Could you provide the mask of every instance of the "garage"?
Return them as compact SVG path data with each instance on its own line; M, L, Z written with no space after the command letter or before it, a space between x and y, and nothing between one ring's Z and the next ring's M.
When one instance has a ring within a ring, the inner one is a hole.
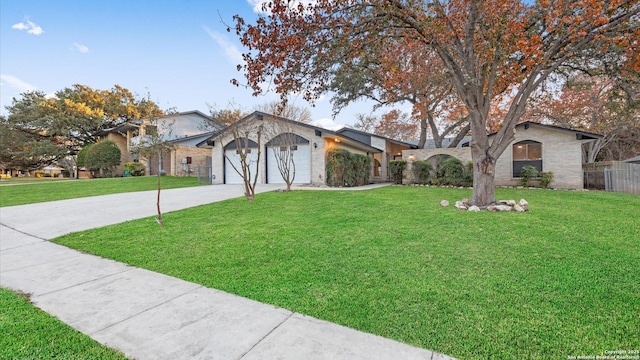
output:
M242 171L239 152L235 141L232 141L224 147L225 156L224 161L224 184L243 184L243 178L235 171L233 165L240 171ZM251 140L248 141L248 155L247 157L250 164L250 168L252 172L252 179L256 169L256 163L258 156L258 144ZM244 148L244 139L240 139L240 148Z
M291 151L293 155L293 162L295 165L295 177L293 183L298 184L307 184L311 182L311 152L309 140L295 134L287 133L277 136L266 144L267 152L266 160L267 168L267 183L272 184L284 184L285 182L278 168L277 161L275 154L281 151Z

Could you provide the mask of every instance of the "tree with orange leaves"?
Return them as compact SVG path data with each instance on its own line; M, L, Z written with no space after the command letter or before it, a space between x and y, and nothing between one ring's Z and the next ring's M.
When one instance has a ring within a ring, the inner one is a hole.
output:
M594 54L593 48L606 53L611 46L620 46L638 33L633 19L638 16L639 8L638 0L618 0L602 1L586 0L558 1L540 0L532 4L520 1L480 0L318 0L307 5L281 0L273 0L262 7L268 15L260 17L252 26L236 15L235 29L242 42L249 50L244 56L245 64L239 66L256 95L261 93L265 84L273 84L275 90L284 98L291 92L302 93L305 99L313 101L326 91L335 78L335 69L342 63L357 63L370 53L393 58L400 54L384 52L389 43L399 45L390 47L399 51L433 53L437 55L452 87L465 106L473 139L470 145L474 167L472 205L485 206L495 202L494 176L496 160L508 147L514 136L515 125L525 112L528 98L553 74L576 59L587 59ZM512 95L510 105L500 123L500 129L491 142L487 134L487 122L494 99L507 91ZM410 73L403 64L396 71L408 78L429 79L426 73ZM625 61L632 60L633 54L627 54Z

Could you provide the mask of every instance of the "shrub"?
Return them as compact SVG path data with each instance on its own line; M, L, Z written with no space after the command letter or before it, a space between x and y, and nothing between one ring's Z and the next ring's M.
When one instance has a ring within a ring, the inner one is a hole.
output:
M389 162L389 170L392 177L395 183L400 184L402 183L402 179L404 178L403 173L407 166L407 162L403 160L393 160Z
M371 170L371 158L367 156L358 154L353 154L346 150L341 149L330 151L327 155L327 185L336 187L347 186L345 187L358 186L368 184Z
M473 185L473 162L468 162L466 166L458 159L453 157L447 157L440 161L436 170L436 176L432 181L433 184L438 185L443 185L464 186L469 187Z
M549 171L550 172L541 172L539 173L540 177L539 186L543 188L548 188L553 181L554 177L554 176L553 172Z
M78 153L77 156L77 166L80 167L85 167L86 165L86 155L87 153L94 144L89 144L81 149Z
M145 173L145 167L142 163L138 162L128 162L124 164L125 169L128 170L130 175L133 176L143 176Z
M428 184L431 180L433 169L432 165L427 161L414 161L412 164L413 182L420 184Z
M519 185L525 187L529 186L529 182L532 178L536 178L539 174L538 170L534 167L530 165L528 166L524 166L521 170L520 174Z
M90 171L94 172L98 175L108 177L113 175L112 168L120 164L121 152L119 148L114 142L108 141L102 141L91 146L87 151L84 159L85 165Z

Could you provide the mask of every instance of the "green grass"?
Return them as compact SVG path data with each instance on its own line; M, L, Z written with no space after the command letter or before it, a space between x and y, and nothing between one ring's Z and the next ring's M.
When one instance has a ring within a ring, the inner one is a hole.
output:
M452 202L471 195L469 190L416 187L389 187L368 191L303 191L259 194L253 204L239 198L164 215L165 228L158 227L153 217L58 238L56 242L84 251L170 275L378 335L464 359L566 358L572 355L598 355L607 350L638 349L640 339L640 197L624 194L538 190L498 189L498 198L530 201L530 213L469 213L438 205L442 198Z
M157 177L153 176L138 177L72 180L66 181L52 181L15 185L6 185L0 186L0 207L36 203L41 202L110 194L150 190L157 189ZM161 182L162 189L179 188L197 186L197 177L181 177L163 176Z
M25 296L21 296L5 289L0 288L0 359L127 359L120 353L102 345L85 335L79 332L43 311L30 304Z

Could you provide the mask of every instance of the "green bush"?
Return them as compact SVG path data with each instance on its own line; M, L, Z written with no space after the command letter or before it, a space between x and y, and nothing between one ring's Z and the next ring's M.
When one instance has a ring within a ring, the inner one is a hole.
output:
M94 144L89 144L84 147L78 152L77 157L77 166L80 167L85 167L86 165L86 155L87 153Z
M389 162L389 170L392 177L395 183L400 184L402 183L402 179L404 178L403 173L407 166L407 162L403 160L393 160Z
M427 161L415 161L412 163L413 183L423 184L421 185L428 184L430 181L432 176L433 168L431 164Z
M96 177L110 177L114 176L113 169L116 166L120 164L121 151L115 143L110 141L102 141L91 146L87 151L84 160L85 165Z
M359 186L368 184L371 170L371 158L365 155L355 154L343 149L330 151L327 155L327 185L337 187L346 187Z
M128 170L130 175L133 176L143 176L145 173L145 167L142 163L138 162L128 162L124 164L125 169Z
M528 166L524 166L521 170L520 174L519 185L525 187L529 186L529 182L530 180L539 176L539 174L538 170L534 167L530 165Z
M539 186L543 188L548 188L553 181L554 180L554 176L553 172L549 171L550 172L540 172L539 175L540 177Z
M431 182L436 185L448 185L469 187L473 185L473 162L468 162L466 166L458 159L453 157L447 157L440 161L436 170L436 176Z

